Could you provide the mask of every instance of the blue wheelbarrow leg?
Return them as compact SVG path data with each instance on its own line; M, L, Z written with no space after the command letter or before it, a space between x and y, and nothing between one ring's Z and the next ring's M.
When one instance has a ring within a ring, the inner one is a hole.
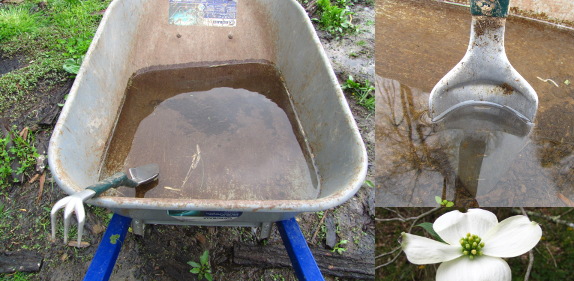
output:
M292 219L278 222L277 223L278 228L284 244L296 273L299 280L324 280L322 275L304 237L295 218L290 218Z
M108 280L110 277L122 246L132 219L116 214L114 214L102 239L94 257L83 280L86 281L99 281Z

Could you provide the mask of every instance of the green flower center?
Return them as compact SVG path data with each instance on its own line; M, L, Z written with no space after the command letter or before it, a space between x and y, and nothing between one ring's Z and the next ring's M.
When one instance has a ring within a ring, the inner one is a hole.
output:
M467 256L472 260L477 256L479 256L483 254L482 249L485 245L481 238L476 235L472 235L471 233L467 233L466 237L461 238L459 242L462 248L462 251L463 255Z

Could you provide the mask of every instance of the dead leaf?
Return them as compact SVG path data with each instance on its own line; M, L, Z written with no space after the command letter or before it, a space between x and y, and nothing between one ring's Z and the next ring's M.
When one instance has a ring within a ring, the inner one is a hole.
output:
M22 139L26 140L28 135L29 129L30 128L26 127L19 133L19 135Z
M101 233L105 231L105 227L99 224L95 224L94 226L93 224L92 231L94 235L96 235Z
M574 207L574 202L562 194L560 193L558 193L558 196L560 200L568 206L570 207Z
M43 192L44 185L46 176L46 172L44 170L44 172L40 178L39 183L39 187L38 196L36 201L38 202L41 201Z
M85 241L81 241L81 242L78 246L78 242L76 241L70 241L68 244L68 246L73 247L81 248L85 248L90 246L90 243Z
M34 183L40 176L40 174L35 174L29 181L29 183Z

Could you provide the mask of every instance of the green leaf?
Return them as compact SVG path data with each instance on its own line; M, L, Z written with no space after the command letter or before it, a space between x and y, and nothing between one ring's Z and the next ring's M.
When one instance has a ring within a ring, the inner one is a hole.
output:
M120 235L118 234L113 234L115 235L111 235L110 238L110 243L115 245L117 242L117 241L120 237Z
M78 74L80 67L80 63L75 60L71 58L65 61L63 65L63 69L68 72L72 74Z
M448 201L450 202L447 202L445 206L447 207L451 207L454 206L454 202Z
M194 274L198 274L200 272L200 268L196 267L193 268L189 271Z
M367 185L369 187L374 187L374 186L373 182L369 180L365 180L365 185Z
M438 196L435 196L435 200L437 203L442 205L442 198Z
M564 83L565 85L569 85L572 83L568 80L565 80Z
M433 224L429 222L425 222L425 223L418 224L417 226L419 226L423 228L434 238L438 241L440 242L447 243L434 231L433 226Z
M213 281L213 278L211 274L209 273L205 273L205 278L209 281Z
M207 249L200 257L200 263L203 265L208 264L209 260L209 252Z
M188 264L195 268L199 268L202 266L196 262L190 261L189 260Z

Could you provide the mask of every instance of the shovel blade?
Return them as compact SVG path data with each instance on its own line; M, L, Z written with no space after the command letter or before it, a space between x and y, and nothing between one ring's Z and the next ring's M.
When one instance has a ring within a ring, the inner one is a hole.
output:
M139 185L147 183L152 181L156 179L159 174L159 166L156 164L150 164L146 165L133 168L131 168L128 170L130 178L134 181Z

